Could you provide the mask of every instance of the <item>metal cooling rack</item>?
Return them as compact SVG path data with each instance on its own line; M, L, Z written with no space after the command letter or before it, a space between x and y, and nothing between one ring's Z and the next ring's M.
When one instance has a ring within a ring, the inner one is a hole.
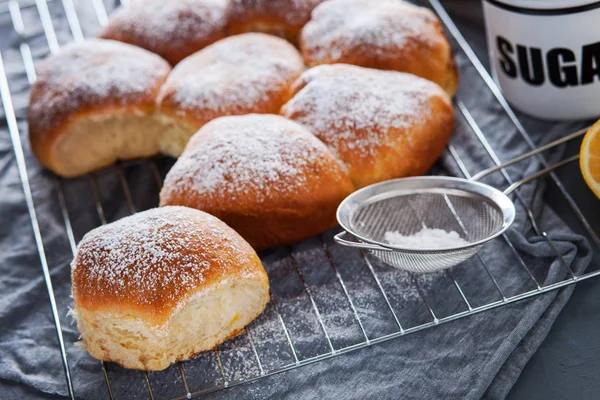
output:
M563 279L546 283L543 273L531 269L526 255L520 253L506 235L495 242L514 257L514 266L503 266L502 272L522 275L523 285L517 290L503 287L501 277L493 266L493 254L481 253L471 261L470 272L486 275L490 285L479 292L467 288L468 282L460 279L461 265L434 278L426 278L384 268L362 253L351 254L331 241L332 233L326 233L303 244L261 255L272 281L272 300L265 312L238 337L192 360L172 366L164 372L152 373L125 370L110 364L98 363L98 374L103 374L108 398L189 398L231 387L339 355L554 290L600 274L600 269L581 274L570 269L548 233L543 230L530 207L517 191L517 197L528 214L528 222L535 234L542 236L564 268ZM78 180L49 179L56 188L57 199L36 198L30 184L29 168L35 168L27 149L24 122L15 111L27 107L26 91L12 89L6 65L20 65L18 73L25 75L30 85L36 79L35 66L44 56L60 51L61 42L81 40L107 21L107 8L102 0L54 0L14 1L0 4L0 22L12 22L16 39L15 46L0 50L0 94L49 298L69 395L72 399L77 397L76 377L79 371L70 367L72 345L63 336L69 298L56 299L54 288L70 287L70 280L53 278L50 273L54 265L49 254L55 250L46 246L43 226L38 219L36 208L52 200L59 208L70 257L76 250L75 218L69 205L82 196L76 189L83 183L88 186L99 223L105 224L118 216L108 214L104 205L107 194L101 181L110 175L114 178L131 214L137 209L127 176L130 168L145 169L155 182L155 198L170 161L160 158L123 163ZM460 71L462 76L473 76L483 80L512 124L531 148L536 146L480 61L438 0L429 0L430 5L439 16L450 33L457 51L464 53L471 62ZM590 240L594 254L600 247L600 241L583 214L555 174L550 174L551 188L561 195L581 233ZM455 105L464 134L474 135L496 165L501 164L490 142L459 95ZM438 308L427 289L431 279L444 280L454 295L453 307ZM466 178L471 176L459 148L451 142L444 156L454 161ZM369 323L369 313L387 314L387 329L374 329ZM392 282L403 278L412 288L399 295L391 284L389 274L405 274L391 277ZM95 15L96 27L81 26L80 15L91 12ZM509 170L501 170L502 175L509 185L515 180ZM43 42L33 32L41 26ZM537 156L541 166L548 167L543 156ZM371 301L364 298L365 287L369 288ZM107 196L114 196L114 185Z

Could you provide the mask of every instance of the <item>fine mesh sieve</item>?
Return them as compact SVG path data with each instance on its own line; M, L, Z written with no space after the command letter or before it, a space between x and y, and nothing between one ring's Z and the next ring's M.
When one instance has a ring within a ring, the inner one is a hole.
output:
M484 244L505 232L515 220L515 205L507 195L520 186L579 158L578 154L510 185L504 192L476 180L573 138L581 136L586 130L582 130L502 164L481 172L470 179L436 176L404 178L378 183L354 192L341 203L337 212L337 220L345 231L335 235L335 240L342 245L359 248L369 251L386 263L397 268L415 272L433 272L454 266L473 256ZM392 244L385 239L386 232L396 232L404 237L414 235L426 228L458 233L463 240L429 246L424 240L415 246Z
M515 207L511 200L503 193L487 185L458 178L444 177L420 177L399 179L376 184L357 191L342 202L338 210L337 217L340 224L346 231L336 235L336 241L344 245L366 249L388 264L398 268L416 272L432 272L453 266L467 259L476 253L483 244L504 232L513 222L515 215ZM384 237L386 232L395 231L406 236L415 234L425 228L433 228L456 232L468 243L460 246L441 249L437 248L425 248L412 249L387 243ZM347 231L361 242L343 239Z

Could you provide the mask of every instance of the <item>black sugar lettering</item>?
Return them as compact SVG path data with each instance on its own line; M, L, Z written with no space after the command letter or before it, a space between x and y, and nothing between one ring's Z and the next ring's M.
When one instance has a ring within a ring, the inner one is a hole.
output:
M513 79L520 77L525 82L533 86L544 85L547 76L549 83L558 88L563 88L600 82L600 42L584 45L581 49L581 60L576 59L579 52L566 48L553 48L544 53L541 48L512 43L502 36L496 36L496 46L499 56L498 62L501 71L507 76Z

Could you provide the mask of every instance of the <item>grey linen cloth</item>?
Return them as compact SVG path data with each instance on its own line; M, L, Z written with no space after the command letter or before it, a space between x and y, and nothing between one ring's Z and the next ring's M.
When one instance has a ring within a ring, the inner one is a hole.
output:
M209 395L208 398L287 398L468 399L505 397L530 357L535 352L573 290L566 288L319 362ZM7 126L3 116L0 120L0 308L0 399L63 398L67 392L46 290ZM370 339L393 333L398 329L360 253L333 244L335 230L291 247L260 254L271 279L273 293L300 360L330 351L295 268L299 270L310 288L334 348L342 348L364 341L364 335L353 316L328 259L334 261ZM70 305L70 261L73 253L66 236L55 177L40 168L30 154L26 138L25 117L27 81L20 60L17 43L6 18L0 20L0 47L9 79L24 146L33 195L55 291L77 397L96 400L108 396L99 363L73 344L79 336L66 314ZM412 279L416 281L439 318L464 310L465 306L445 274L413 276L389 268L369 258L404 328L431 321ZM473 307L502 298L481 264L482 259L507 297L534 288L532 281L502 237L484 247L480 258L476 257L452 270ZM502 161L529 150L466 59L457 56L463 77L459 98L465 103ZM586 239L570 231L543 200L544 182L538 181L519 190L522 200L532 208L542 229L547 230L566 263L575 271L585 270L592 256ZM552 282L565 278L567 271L542 237L535 236L521 202L517 202L517 222L508 236L539 282ZM264 368L269 371L294 360L279 327L273 304L250 327ZM100 222L87 177L62 182L76 241ZM231 381L257 375L258 371L245 335L219 347L226 374ZM491 165L491 160L466 123L457 112L456 132L451 142L471 174ZM117 174L111 170L96 175L107 221L112 221L130 213ZM156 206L158 188L147 165L124 168L138 211ZM445 3L481 57L486 57L479 8L456 1ZM109 363L107 369L116 398L148 398L147 387L141 372L124 370ZM183 365L192 392L221 382L212 353L205 353ZM175 366L163 372L148 374L157 398L184 395L182 380ZM523 117L523 121L538 143L547 142L582 126L574 123L544 123ZM41 26L28 26L28 39L36 59L42 59L48 52ZM60 43L72 40L59 4L51 4ZM463 176L448 151L431 173ZM514 180L540 169L535 158L508 170ZM89 34L97 28L87 7L79 8ZM508 185L498 173L485 181L501 187ZM159 158L158 167L164 175L173 161ZM547 156L555 160L562 156L560 148ZM24 16L26 25L36 18L28 14Z

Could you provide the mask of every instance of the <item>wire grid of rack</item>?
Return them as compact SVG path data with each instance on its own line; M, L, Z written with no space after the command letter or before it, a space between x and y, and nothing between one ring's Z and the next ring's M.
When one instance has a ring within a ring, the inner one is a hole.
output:
M356 284L345 267L344 253L326 233L314 239L308 249L320 249L321 256L316 258L319 269L330 271L325 280L313 276L314 270L306 269L301 245L263 256L272 282L273 297L263 319L270 321L267 342L272 342L272 335L279 335L282 347L275 353L288 355L277 362L266 361L262 341L266 332L256 333L261 325L251 324L241 336L191 361L170 367L168 374L175 375L175 389L172 378L167 384L160 383L156 373L140 372L136 378L144 383L129 389L127 398L133 398L132 390L142 390L139 396L154 398L164 397L182 399L220 390L312 363L544 293L599 275L600 269L581 274L570 269L548 233L542 230L533 212L517 192L517 199L525 207L533 232L542 236L565 268L564 277L554 282L544 282L543 276L530 269L525 256L518 251L505 234L500 240L505 251L513 253L516 267L529 283L515 293L508 293L492 270L489 257L478 255L474 262L479 273L488 276L492 295L477 301L470 297L464 282L455 276L457 269L446 271L443 276L454 290L459 309L438 311L429 297L425 281L414 275L405 275L412 286L414 297L397 297L381 275L389 273L363 253L357 253L353 260L371 280L372 289L376 291L382 307L391 317L393 330L375 335L365 320L362 300L356 296ZM12 92L5 64L19 62L30 85L36 78L35 65L42 57L34 57L23 14L27 13L41 24L48 53L59 52L60 45L55 23L67 24L71 40L82 41L86 35L78 17L82 10L93 10L98 25L106 24L108 12L103 0L89 0L89 8L77 7L73 0L37 0L27 3L14 0L0 5L0 17L8 17L16 35L18 48L13 52L0 53L0 95L14 151L49 298L65 374L67 391L71 398L77 397L73 376L78 373L69 367L68 344L63 335L65 309L57 300L54 293L55 286L70 285L68 281L53 282L43 232L35 210L41 199L36 200L30 185L27 154L24 150L25 133L20 129ZM89 184L99 223L106 224L111 218L105 211L100 181L107 173L116 176L129 212L134 213L137 209L127 176L128 168L147 168L158 190L162 182L161 164L165 160L160 158L123 163L83 178ZM441 4L436 0L430 0L429 4L439 16L450 34L454 45L471 61L468 72L483 80L523 139L533 148L533 142L503 97L486 70ZM289 315L296 314L298 309L285 310L290 300L281 290L277 290L275 281L287 280L283 285L289 290L289 279L295 280L295 289L304 300L303 306L317 323L312 328L314 343L302 343L294 337L295 326L300 322ZM69 251L75 253L76 243L72 211L69 207L69 187L73 181L54 178L57 198ZM600 247L600 242L582 213L555 174L550 174L552 185L559 192L596 252ZM459 96L456 103L457 113L496 165L501 164L494 149ZM115 385L115 377L129 372L106 363L99 363L98 371L105 380L107 397L119 398ZM354 322L354 336L339 335L330 328L339 315L329 316L331 306L345 310L342 320ZM420 304L422 315L408 324L400 314L397 301L409 301ZM200 374L206 374L202 366L216 373L214 379L202 387L193 383L190 376L195 362L199 364ZM472 176L458 150L451 141L445 155L455 162L466 178ZM280 259L289 260L283 274L274 264L269 267L269 257L276 259L281 252L288 254ZM325 292L331 289L334 284L336 296L326 301ZM508 185L514 181L508 170L501 170ZM230 367L236 362L244 364L243 373ZM57 11L63 14L61 22L54 20ZM538 156L541 166L547 166L543 156Z

